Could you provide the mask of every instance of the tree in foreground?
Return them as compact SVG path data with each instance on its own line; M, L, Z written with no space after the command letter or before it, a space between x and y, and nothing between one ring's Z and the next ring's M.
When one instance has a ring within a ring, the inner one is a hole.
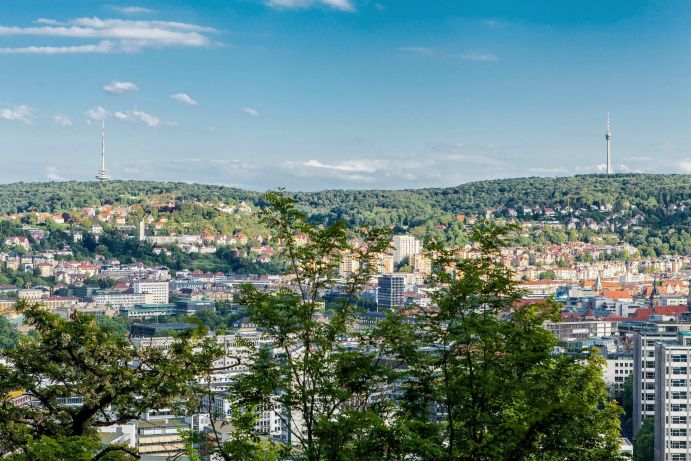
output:
M123 446L102 447L97 434L98 428L136 420L147 410L197 404L194 382L200 370L206 369L216 351L211 344L204 344L204 349L212 355L194 353L194 347L199 345L200 338L178 338L167 351L156 348L140 348L131 343L128 338L110 329L101 327L93 316L77 314L68 320L51 313L40 305L19 301L16 307L38 334L34 337L23 338L17 347L2 353L6 363L0 366L0 395L6 396L17 392L27 394L41 404L34 406L17 406L7 399L0 400L0 454L15 460L42 460L65 459L85 460L138 458L136 451Z
M377 390L385 368L379 364L380 352L367 346L366 339L352 331L356 318L357 295L376 271L378 255L387 250L389 243L388 231L368 229L350 230L341 222L326 227L309 224L307 217L297 210L294 201L279 194L271 193L265 197L270 206L264 215L264 222L275 232L289 265L292 283L275 293L263 292L249 286L243 288L240 301L247 309L252 320L272 341L271 349L258 349L252 358L250 373L239 378L233 388L238 406L270 409L290 430L290 443L297 448L290 456L311 461L338 459L343 446L358 438L367 418L377 418L369 406L370 398ZM345 254L359 262L359 269L346 280L337 280L339 262ZM335 309L325 314L322 298L325 290L339 288L339 300ZM233 459L230 453L225 459Z
M472 235L475 251L472 258L462 259L439 245L428 245L437 268L432 282L436 288L434 308L418 309L415 315L416 323L405 323L395 318L381 327L388 330L392 352L403 365L398 382L402 382L399 412L394 426L410 450L407 455L424 459L481 461L486 460L618 460L619 407L609 399L602 376L602 359L594 353L584 360L553 352L558 340L542 326L546 320L558 321L559 305L552 301L518 307L523 294L517 287L510 270L498 263L499 251L509 237L511 228L487 224L475 228Z

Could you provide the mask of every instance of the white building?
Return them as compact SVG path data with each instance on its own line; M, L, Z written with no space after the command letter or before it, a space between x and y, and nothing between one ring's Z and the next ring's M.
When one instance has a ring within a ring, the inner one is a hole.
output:
M633 432L635 436L640 428L644 418L655 416L655 347L656 343L663 342L672 343L676 341L676 332L657 332L655 333L642 333L636 334L634 341L634 369L633 392Z
M407 257L411 257L418 254L422 251L422 244L417 238L411 235L393 235L392 244L394 248L393 254L394 264L398 264Z
M169 286L168 282L148 281L135 281L132 286L134 293L148 293L154 295L151 303L158 304L167 304L169 301Z
M656 376L655 385L656 389L655 412L654 457L655 461L684 461L691 460L691 390L690 386L691 372L689 368L691 361L691 332L679 333L676 344L656 343L655 348Z
M621 392L626 378L633 373L633 366L634 358L632 353L628 352L614 352L606 355L606 363L604 371L604 378L607 385L616 392Z
M98 308L106 307L123 308L132 308L136 304L154 304L154 294L146 293L129 293L117 292L113 292L97 293L92 296L92 298Z

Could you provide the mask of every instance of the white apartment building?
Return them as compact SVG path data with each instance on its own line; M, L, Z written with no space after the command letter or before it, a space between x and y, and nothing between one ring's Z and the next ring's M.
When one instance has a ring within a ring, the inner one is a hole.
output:
M152 304L167 304L169 301L169 286L168 282L162 281L134 281L132 287L134 292L139 294L144 293L148 293L153 295Z
M393 235L392 244L394 249L393 254L394 264L399 264L404 258L413 256L419 254L422 250L422 245L419 239L411 235Z
M656 378L655 384L656 388L655 410L654 457L655 461L684 461L691 460L691 375L691 332L679 333L676 345L658 342L655 346Z
M632 353L628 352L615 352L606 355L606 363L604 371L604 379L607 385L616 392L621 392L623 390L624 383L627 377L633 373L633 368L634 358Z
M97 308L109 307L120 308L132 308L136 304L154 304L154 299L155 295L151 293L134 293L112 292L108 292L104 293L97 293L92 296Z
M676 332L657 332L653 333L642 333L636 334L634 341L634 369L633 392L633 432L635 436L640 428L644 418L655 416L655 391L656 381L655 348L657 343L675 343L677 337Z

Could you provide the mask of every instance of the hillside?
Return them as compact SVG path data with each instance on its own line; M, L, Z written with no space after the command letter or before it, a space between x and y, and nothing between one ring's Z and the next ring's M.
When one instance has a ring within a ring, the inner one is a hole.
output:
M444 228L446 234L459 231L454 227L458 214L474 214L483 216L489 208L495 216L534 220L558 220L562 222L592 222L616 229L620 237L651 253L691 253L690 216L688 205L691 198L691 175L620 174L609 177L601 175L588 175L560 178L523 178L475 182L449 188L432 188L413 190L333 190L291 193L315 221L326 222L341 219L352 225L390 225L408 229L420 235L429 235L434 226ZM19 183L0 185L0 214L31 211L53 213L106 204L130 204L151 202L151 197L175 198L177 203L192 201L221 201L229 203L245 201L254 206L263 204L260 193L221 186L140 181L110 181L105 183L85 182ZM543 210L547 207L561 211L553 215L545 215Z
M432 188L412 190L328 190L317 192L297 192L292 194L314 213L328 218L337 217L348 220L368 221L381 219L367 213L393 215L394 209L400 221L416 221L442 211L446 213L482 213L486 208L530 206L585 205L624 202L646 209L682 202L691 198L691 175L618 174L611 177L600 175L584 175L560 178L521 178L473 182L450 188ZM145 181L71 182L16 183L0 185L0 214L28 211L55 212L108 203L126 203L147 195L172 194L182 200L246 200L257 203L261 194L230 187L195 184Z

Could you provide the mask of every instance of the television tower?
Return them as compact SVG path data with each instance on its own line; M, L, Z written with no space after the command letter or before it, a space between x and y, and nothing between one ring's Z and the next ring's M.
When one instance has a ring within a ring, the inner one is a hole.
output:
M110 179L107 171L105 167L105 121L102 121L101 149L101 167L96 177L99 181L106 181Z
M607 175L611 175L613 174L611 162L611 140L612 136L610 124L610 116L608 112L607 117L607 130L605 138L606 138L607 150L607 162L606 166L607 170Z

